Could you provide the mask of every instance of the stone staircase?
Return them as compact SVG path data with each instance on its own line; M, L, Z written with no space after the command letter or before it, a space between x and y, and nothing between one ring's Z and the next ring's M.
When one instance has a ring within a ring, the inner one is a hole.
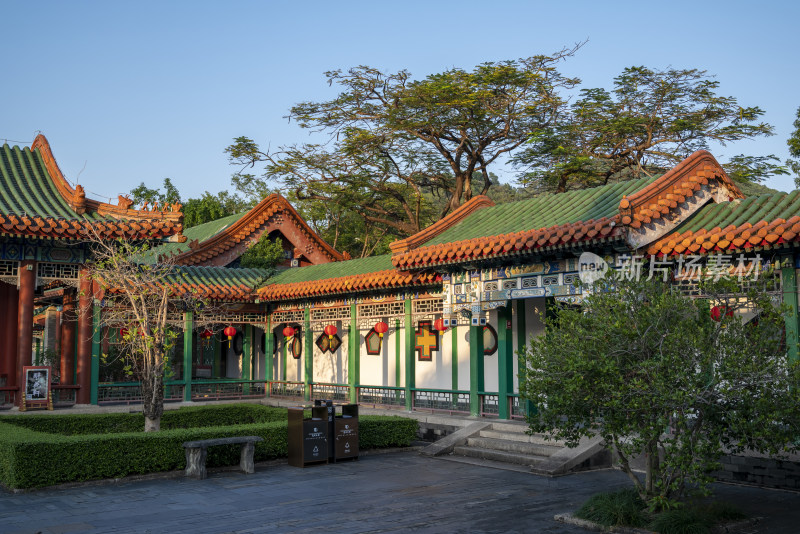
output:
M543 435L535 434L527 435L527 424L516 422L478 422L470 425L425 448L421 453L468 463L477 463L493 467L522 471L548 476L556 476L582 470L603 468L610 466L610 455L600 444L600 438L585 439L576 448L567 448L563 442L545 439Z

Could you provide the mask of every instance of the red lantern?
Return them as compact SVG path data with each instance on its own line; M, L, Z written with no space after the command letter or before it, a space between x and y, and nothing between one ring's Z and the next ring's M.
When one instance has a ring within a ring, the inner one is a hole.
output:
M443 318L438 318L434 323L434 329L440 332L445 332L448 328L444 325L444 321Z
M325 326L324 333L328 335L329 339L330 341L334 335L336 335L337 331L338 331L336 326L332 325Z
M733 317L733 310L726 308L728 307L723 305L721 306L716 306L712 307L710 311L712 320L716 322L720 322L724 316L729 317Z
M291 337L295 334L295 330L294 328L290 326L286 326L283 330L283 334L285 338L287 338Z
M223 333L228 337L229 343L229 347L230 349L232 339L236 334L236 330L233 326L229 326L224 329Z
M376 323L374 327L374 330L378 333L380 338L382 338L384 334L388 331L388 324L385 322L381 321L377 323Z
M124 328L121 328L119 332L121 337L124 338L128 335L129 332L128 329L123 327Z
M208 329L205 329L202 333L201 331L200 337L205 340L206 339L208 339L213 336L213 332Z

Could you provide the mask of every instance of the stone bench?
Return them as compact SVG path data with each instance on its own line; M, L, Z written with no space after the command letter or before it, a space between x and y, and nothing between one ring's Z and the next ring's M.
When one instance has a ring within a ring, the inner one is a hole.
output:
M258 436L243 436L239 437L233 437L209 439L204 440L188 441L182 444L185 449L186 461L186 465L185 476L204 480L207 476L206 464L207 452L207 448L211 446L234 444L241 444L240 469L245 473L249 474L254 473L254 446L256 442L263 441L263 438Z

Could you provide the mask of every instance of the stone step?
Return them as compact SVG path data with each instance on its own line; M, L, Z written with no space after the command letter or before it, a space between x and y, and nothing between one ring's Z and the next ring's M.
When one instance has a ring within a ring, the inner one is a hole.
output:
M459 446L454 448L453 454L455 455L482 459L519 465L523 465L532 467L538 463L544 461L548 457L509 452L500 450L469 446Z
M498 461L482 458L456 455L451 454L437 457L435 458L465 464L481 466L490 468L531 474L531 467L527 465L521 465Z
M540 434L535 434L529 435L518 432L507 432L500 430L490 429L480 431L480 437L502 439L512 441L559 447L565 446L564 442L557 440L549 440Z
M562 449L561 447L536 443L495 438L491 437L479 437L472 437L467 439L467 447L476 447L486 449L491 449L518 454L547 457Z

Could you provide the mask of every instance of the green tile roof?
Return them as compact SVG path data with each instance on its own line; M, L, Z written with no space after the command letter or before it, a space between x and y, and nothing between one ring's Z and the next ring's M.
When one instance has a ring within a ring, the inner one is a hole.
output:
M170 273L165 278L167 282L178 284L184 283L214 287L235 287L241 285L245 285L251 288L257 288L268 277L271 271L264 269L193 266L174 266Z
M143 261L152 262L160 255L164 254L168 255L185 253L190 250L189 242L196 241L201 243L215 236L236 222L249 212L246 211L241 213L232 215L182 230L187 239L185 243L166 243L151 249L147 254L143 256Z
M744 199L727 202L709 204L703 207L689 219L676 228L675 232L683 233L689 231L694 232L701 229L724 228L730 225L738 226L745 223L754 224L762 220L769 222L779 218L787 219L800 214L800 189L787 194L782 192L749 197Z
M654 177L627 181L594 188L555 194L544 194L527 200L506 203L482 209L476 212L422 245L427 246L543 228L612 216L618 213L619 204L624 195L629 195L641 189L659 177Z
M0 213L32 216L51 217L58 219L100 220L104 218L96 213L86 213L84 217L75 212L66 202L56 188L46 169L39 150L31 151L29 147L22 148L4 144L0 150Z
M365 274L387 270L394 270L391 260L391 254L322 264L284 270L267 280L265 285L298 283Z

